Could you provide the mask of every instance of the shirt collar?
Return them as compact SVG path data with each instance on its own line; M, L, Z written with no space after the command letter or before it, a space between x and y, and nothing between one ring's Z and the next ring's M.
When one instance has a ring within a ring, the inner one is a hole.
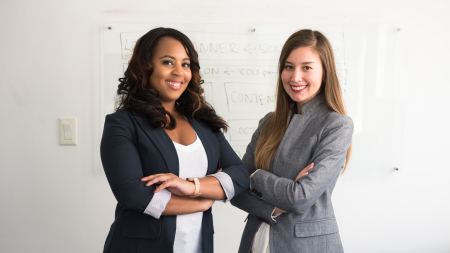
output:
M296 104L294 104L294 108L297 110L296 114L305 115L309 115L314 113L323 108L324 108L328 107L327 103L326 103L324 95L322 93L318 94L309 101L304 104L303 105L299 111Z

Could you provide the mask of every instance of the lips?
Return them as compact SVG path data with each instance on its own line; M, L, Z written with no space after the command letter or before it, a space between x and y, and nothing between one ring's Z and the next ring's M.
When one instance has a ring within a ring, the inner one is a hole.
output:
M166 81L167 85L172 89L177 90L181 88L182 82L178 81Z
M295 85L290 85L292 91L297 92L299 92L303 90L308 86L306 85L297 85L293 86Z

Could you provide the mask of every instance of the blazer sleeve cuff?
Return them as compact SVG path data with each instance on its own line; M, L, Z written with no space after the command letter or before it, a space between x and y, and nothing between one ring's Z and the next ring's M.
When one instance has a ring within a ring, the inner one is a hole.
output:
M148 205L144 211L144 213L149 215L157 219L159 219L161 215L165 209L171 197L171 192L165 189L162 190L154 194L153 197Z
M233 182L230 176L224 172L220 171L221 172L216 172L218 173L207 175L210 176L215 177L220 183L225 193L226 197L226 198L225 202L230 200L234 197L235 193Z

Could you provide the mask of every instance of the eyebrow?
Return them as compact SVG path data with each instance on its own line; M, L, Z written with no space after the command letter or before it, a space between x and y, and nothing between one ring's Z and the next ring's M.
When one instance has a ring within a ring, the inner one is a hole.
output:
M160 59L167 58L172 58L170 59L176 60L175 57L168 55L163 55L165 56L160 57ZM182 61L189 60L190 62L190 58L188 57L183 59L182 60Z
M308 61L310 62L304 62L300 63L303 65L316 63L312 61ZM294 63L287 61L285 61L285 65L286 63L290 64L295 65Z

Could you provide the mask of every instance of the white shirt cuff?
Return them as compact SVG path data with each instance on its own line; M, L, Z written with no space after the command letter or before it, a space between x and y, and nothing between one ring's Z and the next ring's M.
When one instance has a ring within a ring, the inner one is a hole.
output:
M284 211L280 209L275 207L272 212L271 214L271 218L273 222L277 222L277 218L283 214L284 212Z
M153 197L148 205L144 211L144 213L150 215L155 218L159 219L171 197L171 192L165 189L162 190L154 194Z

